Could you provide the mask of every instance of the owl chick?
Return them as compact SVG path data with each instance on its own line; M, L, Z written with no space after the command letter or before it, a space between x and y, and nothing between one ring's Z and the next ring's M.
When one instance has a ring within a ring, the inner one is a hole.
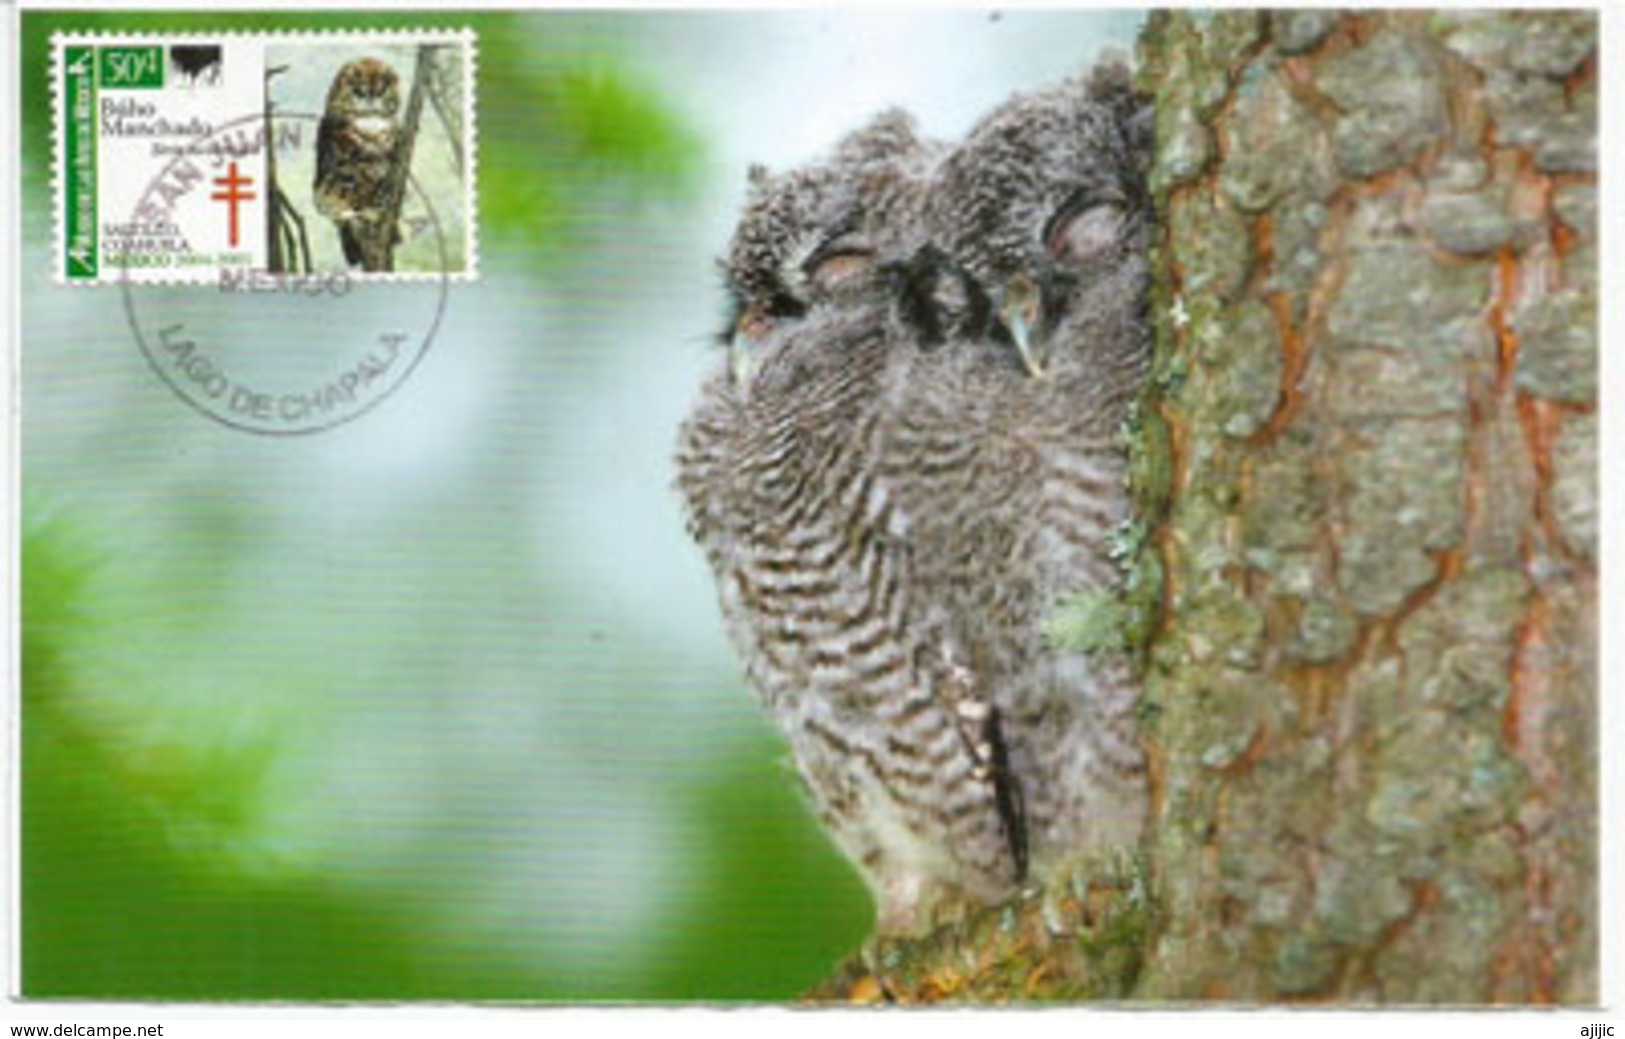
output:
M392 248L401 241L399 231L390 214L391 177L398 157L400 132L396 119L401 103L398 75L387 63L367 56L345 64L332 80L318 132L314 191L317 209L336 224L346 262L371 273L392 270Z
M1143 265L1129 218L1109 223L1112 242L1081 257L1044 243L1074 238L1074 183L1131 182L1139 157L1123 150L1076 148L1064 129L1089 126L1101 142L1123 118L1098 92L1068 88L1007 104L957 149L913 142L853 161L836 161L760 183L736 236L729 267L751 360L714 375L682 429L677 467L691 530L716 574L728 630L752 682L787 737L818 814L876 891L882 930L921 930L942 902L988 903L1011 894L1034 867L1134 838L1144 813L1143 770L1133 719L1136 692L1126 662L1055 651L1044 638L1044 617L1067 596L1115 586L1105 535L1128 515L1116 429L1144 356ZM1045 378L1032 377L1010 315L1010 281L1021 273L1043 287L1042 330L1054 359ZM1000 222L973 236L949 218L955 206L977 202ZM840 279L824 280L819 250L856 234L864 249L841 255ZM1009 192L997 209L981 201L993 190ZM1124 192L1123 213L1133 218L1134 193Z
M893 446L900 507L917 518L911 535L922 560L917 578L956 620L955 640L973 656L972 669L994 687L1010 766L1021 782L1034 867L1041 870L1074 854L1132 842L1143 822L1145 777L1136 719L1138 688L1126 658L1055 649L1043 635L1046 617L1078 594L1111 594L1121 578L1107 548L1110 533L1131 517L1120 429L1143 379L1152 344L1145 309L1150 208L1144 185L1151 145L1149 105L1132 91L1126 68L1108 64L1089 78L1008 102L985 118L942 162L923 202L927 238L943 257L934 300L945 313L964 315L944 347L908 368L907 420ZM957 465L914 464L953 422L962 433Z
M759 165L749 170L750 191L724 267L731 307L723 333L737 377L743 377L753 358L752 344L779 325L805 316L813 305L867 292L887 259L901 256L907 247L903 237L919 228L923 178L941 147L918 136L911 117L896 109L884 112L840 141L827 161L775 176Z
M1035 95L1014 98L983 119L941 165L925 216L930 238L989 289L1030 373L1042 375L1050 343L1063 316L1123 312L1106 296L1142 293L1146 224L1150 212L1144 186L1152 136L1152 110L1132 89L1129 69L1113 61L1099 66L1091 75Z

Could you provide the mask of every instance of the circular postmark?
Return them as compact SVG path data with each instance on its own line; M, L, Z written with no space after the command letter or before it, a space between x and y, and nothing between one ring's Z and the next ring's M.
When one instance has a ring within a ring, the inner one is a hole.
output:
M409 379L426 355L443 320L451 282L445 236L432 199L408 169L404 182L422 216L408 233L431 238L435 269L408 280L346 270L282 273L221 267L216 285L154 283L132 277L132 269L162 261L165 254L130 250L121 255L119 281L127 323L149 367L178 399L205 418L241 432L274 437L307 436L341 427L378 407ZM167 159L141 195L130 223L147 227L173 225L165 216L208 196L216 172L228 169L236 177L232 160L259 146L278 155L314 148L319 115L279 111L274 129L268 129L262 112L213 126L186 150ZM260 190L274 193L280 186L270 179Z

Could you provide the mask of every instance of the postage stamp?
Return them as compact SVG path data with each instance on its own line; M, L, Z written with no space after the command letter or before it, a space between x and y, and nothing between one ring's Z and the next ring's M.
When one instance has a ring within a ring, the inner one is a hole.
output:
M238 279L342 277L347 280L468 279L477 273L474 95L475 38L467 30L378 33L66 35L53 37L53 66L57 280L64 284L148 283L203 284Z

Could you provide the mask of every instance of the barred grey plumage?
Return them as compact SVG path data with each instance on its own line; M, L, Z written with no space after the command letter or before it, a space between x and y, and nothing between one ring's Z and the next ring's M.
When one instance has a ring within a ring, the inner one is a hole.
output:
M948 895L985 903L1009 895L1028 873L1076 853L1132 842L1144 816L1144 770L1134 717L1137 691L1126 661L1055 649L1044 638L1044 619L1066 596L1117 584L1106 537L1129 514L1119 429L1142 375L1150 340L1144 318L1147 115L1119 69L1001 105L955 148L920 140L905 116L890 112L842 143L829 162L775 178L758 173L727 267L736 302L734 362L709 380L682 431L677 464L691 530L715 572L731 637L759 694L786 734L820 817L876 889L883 929L919 929Z

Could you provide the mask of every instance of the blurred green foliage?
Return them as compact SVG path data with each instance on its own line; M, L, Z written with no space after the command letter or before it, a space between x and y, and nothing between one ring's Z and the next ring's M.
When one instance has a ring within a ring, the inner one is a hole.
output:
M787 763L761 756L733 762L708 783L698 785L689 794L692 812L704 822L705 844L711 850L703 895L680 913L662 949L662 966L650 980L650 993L660 998L784 1000L808 989L806 965L819 964L815 978L852 950L869 927L873 915L863 886L848 868L828 856L828 845L797 811L785 809L796 785ZM787 991L785 980L797 977L804 982Z
M236 870L218 844L251 826L255 788L266 758L204 753L186 742L149 748L131 744L105 709L119 701L96 686L116 675L91 663L117 654L115 632L130 619L97 604L96 574L109 564L83 532L61 517L41 521L37 498L27 503L22 549L23 587L22 984L28 996L169 997L190 999L384 997L416 976L409 947L385 913L332 898L317 882L272 880Z
M862 886L811 822L769 727L719 753L697 746L679 798L690 876L666 893L635 965L602 972L574 960L569 947L480 940L478 927L447 933L468 894L435 849L413 851L371 876L333 873L318 862L282 854L270 833L279 769L326 719L281 716L232 683L250 681L290 691L289 705L309 704L312 690L341 689L354 662L284 645L275 659L300 656L296 669L264 672L249 658L218 680L195 658L173 667L164 655L201 637L229 638L230 592L245 579L227 561L267 560L252 507L226 495L154 491L150 506L175 512L178 550L159 559L134 559L118 533L85 522L100 513L76 496L76 516L57 513L25 443L26 495L22 552L22 986L31 997L336 1000L788 999L807 988L863 936L870 914ZM703 146L590 15L560 13L545 26L517 14L468 12L452 20L479 33L477 82L481 246L522 264L527 275L581 263L581 243L623 223L642 199L681 203L695 192ZM49 40L55 32L409 28L448 21L392 12L109 12L26 11L21 18L25 197L31 212L47 212L50 154ZM52 341L24 332L31 352L51 350ZM269 643L283 630L268 626L251 637ZM375 836L358 826L354 845L364 848Z
M217 733L191 731L186 738L152 744L119 724L118 705L145 699L141 690L106 685L141 680L118 666L120 639L132 637L131 606L104 586L111 557L93 547L99 540L63 518L42 519L37 497L28 503L23 551L23 992L32 997L333 1000L348 999L567 1000L589 998L668 1000L787 999L808 986L863 934L869 914L861 886L808 825L796 802L790 777L766 753L731 762L687 793L691 822L711 856L694 901L647 935L651 966L646 976L584 991L553 979L563 964L532 960L505 947L470 949L423 931L421 906L333 882L317 873L278 862L254 840L261 781L277 747L263 743L254 754L226 750Z

